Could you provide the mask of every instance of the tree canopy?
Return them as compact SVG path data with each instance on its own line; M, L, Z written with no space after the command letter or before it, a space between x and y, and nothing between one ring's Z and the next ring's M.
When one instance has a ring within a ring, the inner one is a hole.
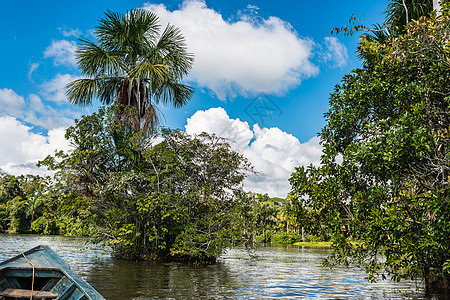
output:
M125 126L115 118L115 107L104 108L79 120L65 133L75 149L69 153L58 152L56 156L50 156L40 163L56 170L61 193L73 194L84 199L89 199L95 216L93 220L97 230L97 239L112 246L115 256L127 259L142 258L164 260L213 261L229 246L244 243L250 239L252 231L245 212L249 199L242 190L241 182L251 170L250 164L242 155L232 151L226 141L213 135L203 134L191 136L185 132L163 129L160 135L146 131L137 132Z
M450 47L450 21L448 3L444 3L441 17L436 17L436 13L409 22L402 34L379 40L363 36L357 50L364 61L362 67L345 76L330 98L330 109L325 115L327 122L320 134L323 150L320 167L297 168L290 178L292 188L290 197L306 210L314 210L316 217L332 231L334 251L326 263L330 265L353 262L365 267L370 281L376 281L378 276L391 276L395 279L423 276L428 290L450 290L450 152ZM343 232L343 226L350 229Z

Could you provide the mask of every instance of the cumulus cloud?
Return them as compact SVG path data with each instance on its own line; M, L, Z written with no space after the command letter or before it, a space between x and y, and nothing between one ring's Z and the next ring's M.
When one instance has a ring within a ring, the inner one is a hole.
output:
M325 45L325 49L322 53L322 58L325 63L326 64L332 67L342 67L346 65L348 60L348 53L347 49L344 44L343 44L335 37L325 37L324 40Z
M186 131L190 134L198 134L204 132L217 134L215 135L228 139L234 150L242 152L247 148L250 142L253 137L253 133L247 122L242 122L239 118L235 119L230 119L223 108L219 107L220 108L211 108L205 111L200 110L195 113L192 117L187 119Z
M239 94L245 95L249 93L282 93L300 84L302 79L313 76L318 73L318 69L310 60L312 54L313 42L309 39L300 37L290 24L276 17L270 17L266 19L257 19L240 12L238 21L232 22L225 20L221 14L207 7L203 0L184 1L180 9L171 12L162 4L158 5L147 3L143 7L154 12L160 17L163 24L170 23L180 28L186 38L188 49L195 54L195 62L189 79L209 89L221 99L232 98Z
M51 44L44 52L44 58L54 58L54 65L61 65L76 66L76 61L75 54L77 47L76 42L72 41L64 40L53 40Z
M55 150L63 150L67 151L70 147L69 142L64 138L65 128L59 128L50 130L47 135L40 134L31 132L31 127L26 126L15 118L10 116L4 116L0 118L0 140L9 142L3 143L0 149L0 169L13 175L26 174L46 175L48 171L36 167L35 164L44 158L49 154L53 154Z
M0 117L5 116L13 117L34 125L50 130L63 126L66 127L70 126L73 122L74 118L79 117L79 113L72 110L62 108L57 110L48 105L44 104L40 97L34 94L29 95L26 99L23 96L19 95L13 90L4 88L5 89L0 89Z
M21 120L22 119L34 125L50 130L61 127L67 127L73 124L73 118L79 117L79 113L69 109L59 109L57 110L48 105L44 104L40 97L34 94L30 94L27 100L27 105L22 114Z
M76 76L68 74L57 74L54 78L49 81L44 82L41 86L41 90L43 95L47 100L59 103L68 101L65 95L65 88L68 83L74 80L81 78L81 77Z
M0 89L0 114L5 114L10 115L17 116L21 115L24 105L25 107L25 102L24 98L16 93L12 90L11 89L3 88L4 89Z
M228 139L233 149L241 153L248 158L251 163L260 174L256 176L252 175L245 179L244 184L244 188L249 191L261 193L267 193L271 196L285 197L290 190L290 186L288 180L295 167L302 165L306 166L310 164L319 165L322 152L318 137L314 137L305 143L301 143L296 137L283 131L278 128L262 128L256 123L251 130L247 123L237 119L230 119L226 112L223 108L212 108L205 111L198 111L187 120L186 131L191 134L198 134L202 132L213 133L217 135Z

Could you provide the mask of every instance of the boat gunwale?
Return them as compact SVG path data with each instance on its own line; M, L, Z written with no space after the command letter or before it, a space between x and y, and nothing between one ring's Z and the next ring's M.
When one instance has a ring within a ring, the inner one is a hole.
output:
M35 247L30 249L0 263L0 275L5 269L20 270L32 270L33 268L31 265L18 267L19 266L7 266L10 264L18 260L22 259L27 256L38 251L44 251L50 255L52 259L62 265L62 267L55 267L51 268L43 266L35 265L34 268L35 272L41 270L62 272L63 276L61 278L65 276L89 299L93 299L104 300L103 296L102 296L88 283L75 272L71 269L69 265L60 257L47 245L39 245Z

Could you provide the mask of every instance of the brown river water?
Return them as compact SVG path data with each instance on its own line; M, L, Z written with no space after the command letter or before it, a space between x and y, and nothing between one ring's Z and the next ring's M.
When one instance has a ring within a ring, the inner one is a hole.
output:
M330 249L310 249L292 246L260 246L255 252L256 256L249 256L247 252L235 249L231 249L219 259L219 263L214 265L187 265L176 263L163 263L124 261L113 259L108 251L100 245L93 245L88 238L52 236L24 235L10 235L0 234L0 262L40 244L47 244L70 265L72 269L88 282L107 299L115 300L140 299L348 299L449 299L444 295L426 297L422 281L407 281L395 282L381 279L378 283L369 283L364 280L365 275L363 271L355 267L339 267L332 269L322 267L321 262L329 253Z

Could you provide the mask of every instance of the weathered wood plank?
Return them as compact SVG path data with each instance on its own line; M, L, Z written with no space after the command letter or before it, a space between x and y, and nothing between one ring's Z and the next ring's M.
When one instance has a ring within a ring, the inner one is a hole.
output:
M32 292L32 294L34 299L56 299L57 295L55 293L47 291L34 291L22 289L12 289L10 288L0 292L0 296L16 298L30 298Z

